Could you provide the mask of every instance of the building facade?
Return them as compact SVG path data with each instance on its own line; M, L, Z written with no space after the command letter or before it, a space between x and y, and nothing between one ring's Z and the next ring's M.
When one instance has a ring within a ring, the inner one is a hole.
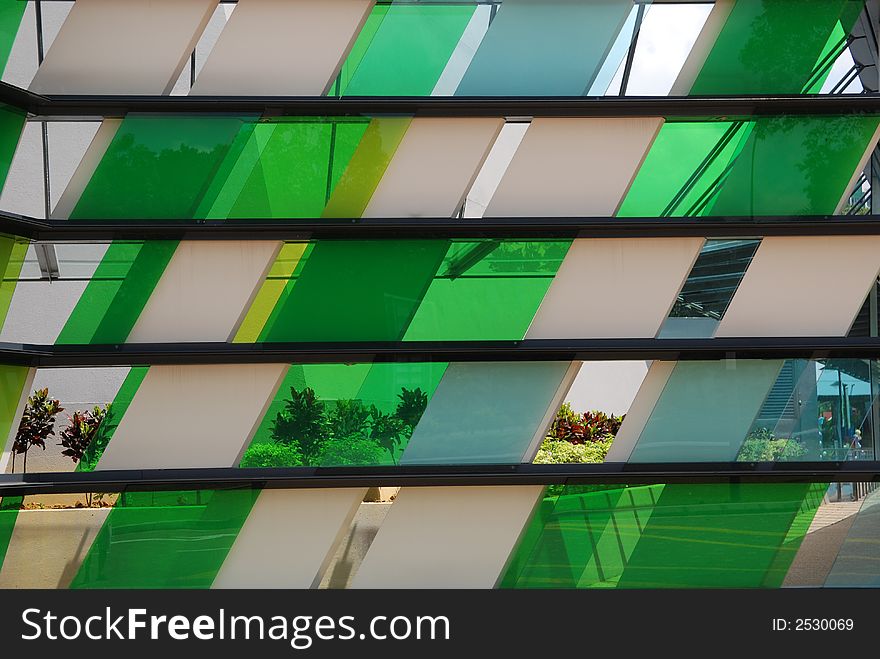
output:
M337 587L592 588L873 586L880 578L870 546L880 531L874 516L880 385L877 296L880 248L872 196L878 138L877 3L858 0L718 0L714 2L606 0L393 1L355 0L0 0L0 58L3 62L0 154L3 279L0 289L4 448L0 516L0 587L126 588ZM575 408L625 415L602 464L533 464L563 402ZM42 447L22 434L53 398L62 406Z

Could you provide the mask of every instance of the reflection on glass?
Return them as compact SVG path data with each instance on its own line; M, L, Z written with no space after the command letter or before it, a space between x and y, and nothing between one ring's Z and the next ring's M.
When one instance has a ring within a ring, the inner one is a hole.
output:
M880 392L880 363L875 360L843 359L817 360L787 360L766 399L737 457L738 461L874 460L879 396Z
M518 340L523 338L572 241L481 240L477 241L453 241L403 337L407 341L432 340Z
M89 551L72 580L70 588L209 588L219 570L259 494L259 490L247 488L234 490L208 490L122 493L93 541Z
M760 240L707 240L675 302L667 320L659 333L659 338L698 337L712 337L759 245Z
M239 467L347 466L397 465L448 364L443 363L364 364L316 364L292 365L262 420L249 447L245 451Z
M536 511L510 561L501 585L508 588L673 588L701 587L734 588L779 587L785 578L827 489L827 484L772 483L724 484L594 485L551 486Z
M848 188L852 174L857 168L880 123L874 114L834 116L785 116L736 121L680 121L669 118L663 126L618 213L625 217L687 217L737 215L822 215L834 213Z

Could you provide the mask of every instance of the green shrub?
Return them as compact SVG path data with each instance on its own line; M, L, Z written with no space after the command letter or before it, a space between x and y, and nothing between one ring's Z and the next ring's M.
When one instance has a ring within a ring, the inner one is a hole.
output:
M771 462L795 460L801 457L807 453L807 449L800 444L797 440L788 438L777 438L769 429L762 428L749 434L738 453L736 460L743 462Z
M245 452L239 466L243 468L283 467L303 466L303 458L297 447L292 445L273 442L262 442L250 446Z
M607 453L611 446L613 438L604 439L581 444L575 444L562 440L546 439L542 444L534 460L535 464L566 464L589 463L603 463Z
M387 413L358 399L342 399L326 403L320 399L312 388L307 387L301 390L292 387L282 410L278 412L271 426L271 437L274 443L294 447L305 465L346 465L396 463L397 456L427 407L428 397L419 387L412 390L401 388L395 412Z
M315 464L323 466L368 465L383 464L386 451L373 440L357 436L352 436L330 440L325 443Z

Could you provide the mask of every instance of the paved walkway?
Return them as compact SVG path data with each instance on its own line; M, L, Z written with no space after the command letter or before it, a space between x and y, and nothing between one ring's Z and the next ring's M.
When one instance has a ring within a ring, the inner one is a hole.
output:
M862 505L862 500L857 501L850 501L823 503L819 507L808 531L810 533L834 524L856 514Z

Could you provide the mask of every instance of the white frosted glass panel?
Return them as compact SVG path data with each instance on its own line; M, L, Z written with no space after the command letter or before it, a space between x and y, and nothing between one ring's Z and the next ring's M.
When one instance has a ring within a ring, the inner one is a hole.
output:
M703 238L628 238L624 239L578 239L573 242L528 331L527 338L650 338L656 335L669 312L704 243ZM571 300L601 299L603 311L599 314L590 304L572 305Z
M200 341L224 342L231 338L282 245L277 241L231 241L183 241L179 244L127 339L129 343Z
M159 365L150 367L98 464L98 469L202 468L235 466L264 413L288 367L277 364L239 365Z
M450 363L400 459L401 464L443 464L518 463L527 460L537 437L541 437L549 424L548 411L560 402L576 372L569 362L541 362L495 363Z
M503 125L503 120L498 118L417 118L413 119L371 199L364 213L364 217L452 217L459 208Z
M543 491L542 486L483 486L479 487L413 487L401 489L392 505L355 576L353 588L492 588L496 583L511 552Z
M627 191L664 119L649 118L537 118L532 121L485 212L485 216L605 216L614 214Z
M173 86L217 4L215 0L77 0L29 87L33 92L52 94L168 94Z
M323 489L266 489L261 492L243 525L213 584L212 588L309 588L320 582L325 568L349 526L358 506L366 493L366 488Z
M375 0L240 0L191 90L191 94L230 94L275 96L292 95L317 96L322 95L338 71Z

